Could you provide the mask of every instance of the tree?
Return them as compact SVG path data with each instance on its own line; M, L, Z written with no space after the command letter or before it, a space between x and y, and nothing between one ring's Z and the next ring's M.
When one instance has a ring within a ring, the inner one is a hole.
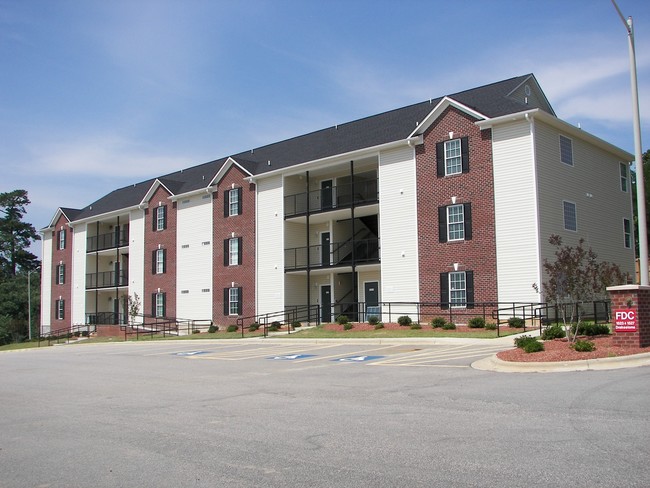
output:
M582 303L605 298L607 287L625 283L625 277L617 265L607 262L598 262L596 253L590 248L586 249L583 238L579 239L577 246L562 245L562 238L557 235L550 235L549 242L555 249L555 258L552 262L545 258L543 266L548 278L542 285L547 300L551 301L558 306L564 325L566 334L570 342L574 342L583 316L583 310ZM534 283L533 288L539 288ZM576 327L572 330L574 323Z
M26 190L16 190L7 193L0 193L0 274L5 277L15 277L18 270L34 270L39 266L38 258L27 250L32 242L41 239L33 225L22 221L26 212L25 208L30 202Z
M650 223L650 201L649 186L648 182L650 181L650 148L642 156L644 176L644 185L646 201L646 222ZM635 230L635 245L636 255L639 256L639 244L638 235L639 237L638 220L637 187L636 171L631 171L632 176L631 181L632 185L634 230ZM649 243L650 241L650 231L646 230Z
M131 319L131 325L135 325L136 317L140 314L141 306L141 302L138 294L134 292L133 296L129 295L127 299L128 301L128 313Z

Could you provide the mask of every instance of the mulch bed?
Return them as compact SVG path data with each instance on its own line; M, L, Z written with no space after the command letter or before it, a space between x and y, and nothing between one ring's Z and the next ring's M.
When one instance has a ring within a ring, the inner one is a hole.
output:
M544 341L544 351L533 353L527 353L522 349L518 348L497 353L498 358L505 361L520 362L560 362L613 357L624 356L643 353L650 353L650 347L641 348L639 347L627 347L613 346L613 336L596 336L592 337L583 337L579 339L595 342L596 348L593 352L578 352L572 349L566 339L556 339L548 341Z

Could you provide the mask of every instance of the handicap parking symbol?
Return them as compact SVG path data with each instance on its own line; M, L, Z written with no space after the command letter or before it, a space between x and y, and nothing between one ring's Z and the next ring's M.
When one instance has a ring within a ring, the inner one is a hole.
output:
M364 362L383 358L385 356L350 356L352 357L348 357L333 359L333 361L340 362L353 362L351 363L358 362Z
M175 356L189 357L198 355L205 354L208 352L206 351L187 351L183 352L174 353Z
M306 358L310 357L314 357L316 355L304 354L296 354L292 355L285 355L270 357L266 359L275 360L294 360Z

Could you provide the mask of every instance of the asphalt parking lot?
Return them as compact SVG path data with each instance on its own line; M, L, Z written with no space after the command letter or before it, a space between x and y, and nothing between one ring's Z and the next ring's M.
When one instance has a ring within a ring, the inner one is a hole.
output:
M186 341L72 345L1 354L0 487L174 487L397 486L526 486L650 486L650 421L649 366L613 371L506 374L472 369L470 364L502 347L488 344L340 344L270 341Z

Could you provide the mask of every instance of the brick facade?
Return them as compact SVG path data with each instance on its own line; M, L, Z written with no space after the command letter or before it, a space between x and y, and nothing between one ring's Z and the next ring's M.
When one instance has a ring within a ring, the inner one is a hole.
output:
M416 164L417 180L419 268L420 280L420 302L439 302L448 300L441 297L440 274L453 271L453 264L458 263L458 271L474 271L474 302L497 302L497 281L494 197L491 130L481 130L474 124L475 119L453 107L448 107L424 134L424 143L416 148ZM439 243L438 208L452 205L452 197L456 197L456 204L471 203L472 239ZM455 138L467 137L469 150L469 172L450 176L438 176L436 168L436 143L450 140L450 131Z
M72 292L73 234L72 229L67 225L69 222L65 215L61 214L52 232L52 244L51 275L51 331L66 329L70 329L72 322ZM57 300L64 300L64 314L63 319L57 319ZM58 267L64 265L64 284L58 283ZM65 232L65 245L64 249L60 249L59 238L61 232Z
M238 317L252 317L255 313L255 206L256 202L255 193L255 185L245 180L246 174L238 167L233 165L227 171L223 177L218 183L217 190L214 194L213 206L213 321L219 325L227 325L234 324ZM242 298L242 309L239 316L224 314L224 289L231 287L234 282L234 287L241 288ZM241 257L241 264L235 265L226 265L224 261L225 241L232 238L241 238L241 246L239 250ZM229 191L235 191L241 187L241 215L224 216L225 194Z
M611 300L611 308L612 312L618 309L631 309L636 310L637 322L637 332L617 332L613 329L613 344L617 346L628 347L645 347L650 346L650 287L637 285L624 285L608 288Z
M144 297L142 297L142 313L155 315L152 304L152 295L159 291L165 294L165 317L176 317L176 256L177 214L176 203L168 199L171 194L162 186L158 186L148 203L149 207L145 210L144 257ZM165 272L158 274L153 273L153 252L159 249L166 250L165 261ZM166 228L162 230L154 230L154 224L155 208L166 205Z

